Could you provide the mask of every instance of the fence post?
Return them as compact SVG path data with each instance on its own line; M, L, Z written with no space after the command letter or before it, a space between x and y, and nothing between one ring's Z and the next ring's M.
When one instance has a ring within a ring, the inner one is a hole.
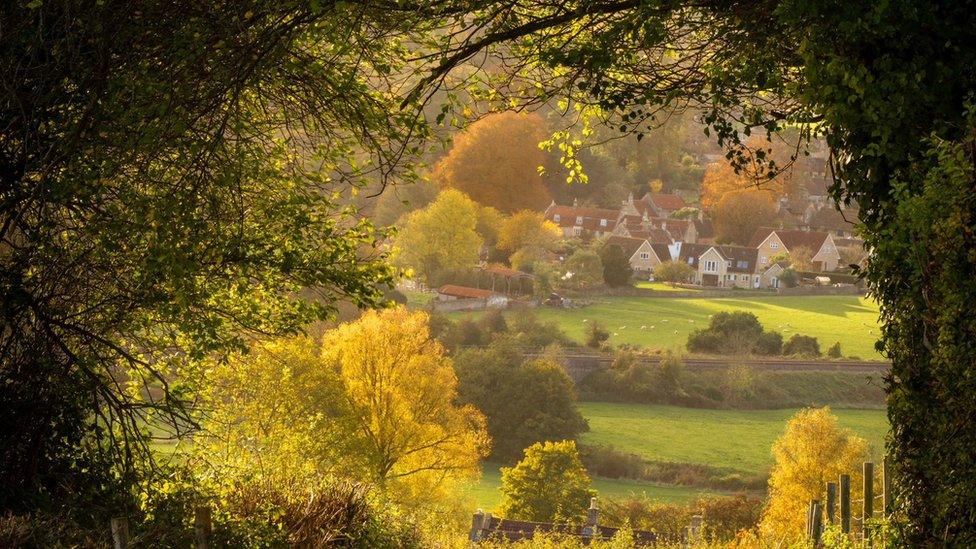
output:
M831 482L826 482L826 511L828 521L832 524L836 522L836 517L835 513L836 509L837 491L837 483Z
M210 546L210 542L212 531L212 518L211 509L207 506L201 505L194 508L194 525L197 549L208 549Z
M481 538L481 532L484 526L485 515L482 509L479 508L473 515L471 529L469 533L469 541L479 541Z
M820 502L819 500L811 500L810 507L810 518L809 537L813 541L815 548L818 544L823 531L823 514Z
M112 536L114 549L127 549L129 541L129 531L128 522L125 517L115 517L110 519L111 534Z
M866 540L870 538L870 535L868 522L873 518L874 488L873 482L874 478L874 464L871 462L863 462L863 491L864 497L862 511L862 537Z
M696 543L700 537L703 518L701 515L692 515L688 528L688 539L689 545Z
M883 509L884 517L888 518L892 512L893 508L893 500L891 490L891 478L888 459L884 458L882 462L882 478L883 500Z
M587 519L586 526L583 530L583 536L593 539L591 538L597 537L598 532L599 512L597 505L597 497L592 497L590 501L590 505L587 511Z
M847 474L841 474L839 478L840 502L840 519L842 532L846 534L851 532L850 483L850 476Z

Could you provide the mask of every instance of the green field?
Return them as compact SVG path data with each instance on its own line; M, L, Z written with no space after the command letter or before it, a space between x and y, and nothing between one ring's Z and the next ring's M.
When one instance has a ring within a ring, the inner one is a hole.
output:
M645 496L651 499L667 502L680 503L691 501L701 495L715 492L692 487L676 486L663 486L631 480L595 479L592 487L597 490L598 496L620 498ZM467 488L465 495L470 499L473 506L488 511L494 510L501 502L499 465L484 463L481 480Z
M590 426L590 431L582 435L581 443L612 445L623 451L640 455L648 460L703 464L716 467L733 469L748 474L764 474L773 463L771 447L775 439L782 435L786 422L797 410L710 410L657 405L641 405L587 402L579 405ZM883 447L883 440L888 428L884 410L854 410L836 409L832 412L838 416L840 424L868 440L875 454L879 454Z
M685 293L692 292L697 292L702 291L697 288L689 287L675 287L662 282L644 281L635 281L634 287L642 289L647 289L662 292L681 292Z
M881 359L873 347L879 333L877 305L871 300L855 296L812 296L806 297L747 296L733 298L598 297L591 305L576 309L538 308L537 313L539 319L556 322L570 337L582 341L587 322L600 322L613 334L610 339L611 344L635 344L651 349L683 350L689 334L694 330L706 326L714 312L740 310L754 313L766 329L781 332L785 339L796 333L817 337L824 352L835 342L840 341L844 356L855 356L865 359Z
M643 405L585 402L580 407L590 426L590 431L582 435L581 442L585 444L609 444L624 452L637 454L648 460L703 464L718 468L732 469L745 475L765 475L773 463L771 447L775 439L782 435L786 422L797 410L754 411L698 409L656 405ZM685 502L710 491L692 487L664 486L627 480L595 479L594 486L600 495L616 497L640 495L666 502ZM840 425L869 440L874 454L880 455L887 426L885 412L881 410L855 410L835 409ZM500 502L498 465L485 464L481 481L468 489L467 493L476 505L487 510L493 508Z

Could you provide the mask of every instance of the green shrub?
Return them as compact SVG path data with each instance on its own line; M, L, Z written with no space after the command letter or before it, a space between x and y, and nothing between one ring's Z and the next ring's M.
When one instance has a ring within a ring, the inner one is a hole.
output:
M503 497L501 508L502 516L512 519L545 522L563 522L576 523L581 522L590 500L596 493L590 486L590 479L580 460L575 441L537 443L525 449L524 458L511 468L501 468L501 490Z
M842 358L841 345L839 341L833 344L827 351L826 355L831 358Z
M588 323L585 334L585 346L598 349L609 339L610 334L599 322L594 321L589 323Z
M771 356L780 355L782 351L783 341L782 335L778 332L764 331L756 342L754 349L756 354L767 356Z
M580 445L579 450L580 459L590 475L609 478L644 479L647 467L644 461L639 455L622 452L610 445Z
M790 356L815 357L821 356L819 344L816 338L799 334L795 334L783 345L783 354Z

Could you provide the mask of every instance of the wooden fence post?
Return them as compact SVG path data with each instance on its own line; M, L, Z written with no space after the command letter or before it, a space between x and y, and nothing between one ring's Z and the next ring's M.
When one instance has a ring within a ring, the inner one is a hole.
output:
M113 541L113 545L114 549L127 549L129 541L129 531L128 522L125 517L115 517L110 520L111 533Z
M819 500L811 500L810 505L810 518L809 537L813 542L815 547L818 545L823 531L823 514L821 505Z
M826 511L828 522L832 524L836 522L836 517L837 483L831 482L826 482Z
M841 474L839 478L840 504L840 515L841 529L843 533L850 533L851 527L850 475L846 474Z
M194 509L194 525L197 549L208 549L210 546L210 542L212 531L212 518L211 509L207 506L200 505Z
M863 491L864 497L862 511L862 535L863 539L870 539L869 522L873 517L874 491L874 464L871 462L863 462Z
M702 515L693 515L687 528L688 534L688 541L689 545L696 543L700 538L703 519Z
M484 523L485 515L482 509L478 509L474 514L472 518L472 525L469 534L469 541L479 541L481 538L481 532L484 527Z
M893 510L893 501L891 489L891 476L889 466L889 461L886 457L882 462L882 478L883 500L883 513L885 518L888 518L891 514Z

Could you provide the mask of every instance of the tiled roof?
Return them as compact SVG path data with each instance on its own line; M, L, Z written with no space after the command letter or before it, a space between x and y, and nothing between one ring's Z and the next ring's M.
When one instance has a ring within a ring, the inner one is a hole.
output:
M547 219L562 227L569 227L580 226L585 230L606 232L611 231L614 227L619 214L617 210L590 207L553 205L546 210L545 215ZM577 217L582 217L582 224L576 225ZM601 225L600 220L606 220L606 225ZM557 222L556 218L557 214L559 218Z
M611 236L606 240L606 245L616 245L621 249L626 257L630 258L646 241L644 238L636 238L621 236Z
M460 298L464 298L485 299L495 294L493 291L463 286L448 284L442 286L438 289L438 293L444 295Z
M659 208L668 211L675 211L681 209L687 205L681 197L675 194L661 193L650 193L650 200Z
M751 248L738 246L720 245L715 245L714 248L727 260L731 262L726 271L740 273L754 273L756 270L758 251L756 248Z
M670 250L668 245L664 243L651 243L652 248L658 257L660 261L664 262L671 260Z
M676 260L688 264L697 269L699 256L714 245L708 244L681 243L678 257Z

